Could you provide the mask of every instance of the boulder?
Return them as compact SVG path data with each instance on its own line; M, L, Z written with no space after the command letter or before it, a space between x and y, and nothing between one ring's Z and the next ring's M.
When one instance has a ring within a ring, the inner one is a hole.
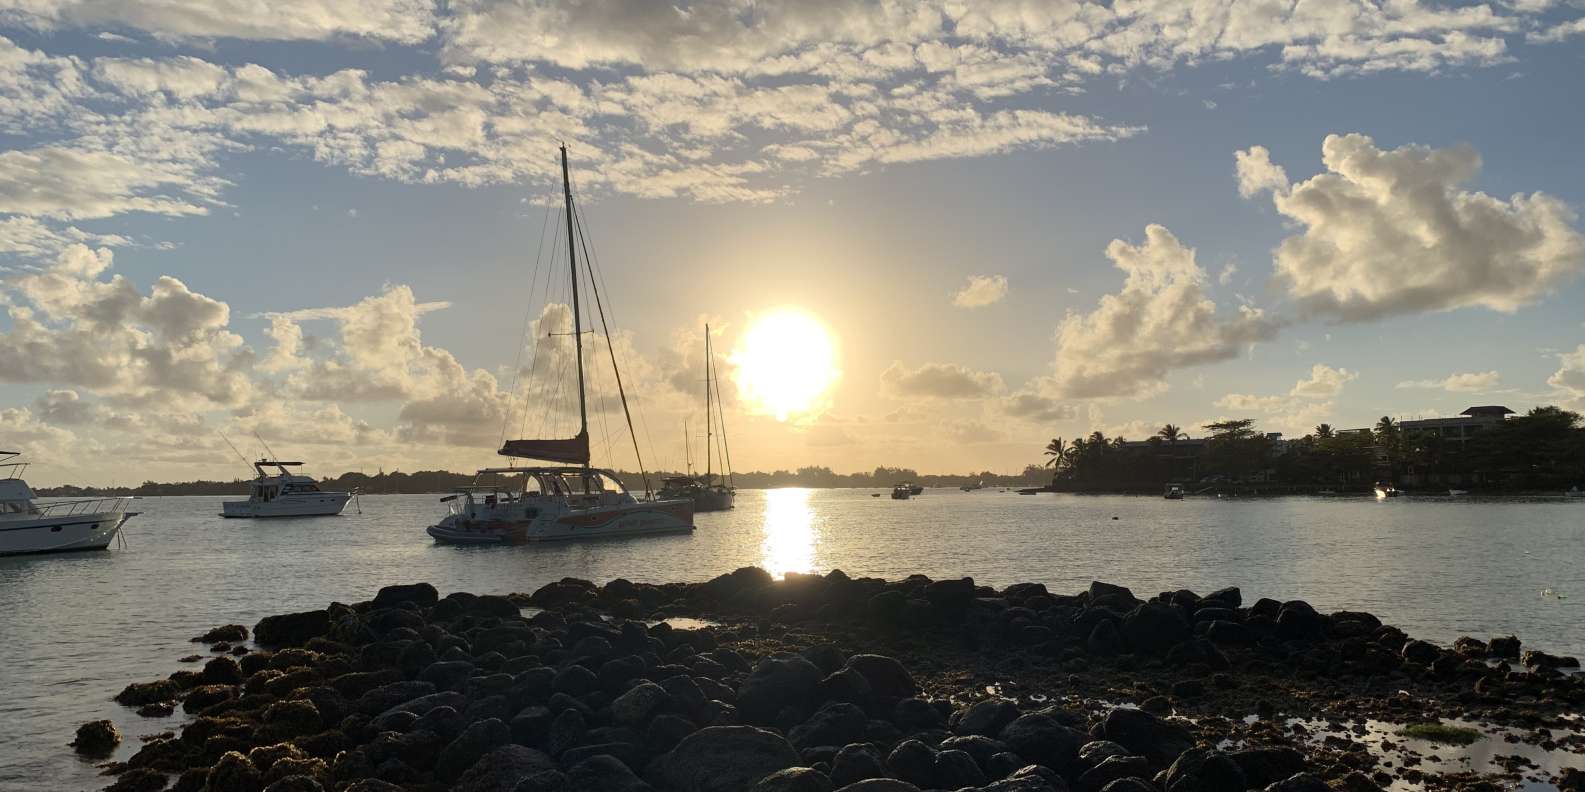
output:
M262 775L242 753L235 751L229 751L222 755L210 769L205 786L205 792L262 792Z
M450 788L450 792L513 792L522 781L536 774L555 769L552 760L542 752L517 745L510 744L497 747L484 754L474 762Z
M937 752L919 740L909 739L898 744L887 757L885 765L893 776L917 785L930 786L933 779Z
M284 776L265 786L263 792L324 792L324 788L313 776L306 774L295 774Z
M393 607L406 603L410 603L422 607L433 606L440 599L437 590L427 582L413 584L384 586L378 591L371 604L375 608Z
M96 720L85 723L78 727L73 741L70 745L80 754L91 757L101 757L110 755L120 743L122 738L119 732L110 720Z
M905 733L919 730L944 728L947 720L937 708L924 699L912 698L901 699L894 708L892 720Z
M750 788L748 792L832 792L832 783L828 776L812 768L806 767L792 767L778 771L767 776Z
M871 745L855 743L844 746L832 761L831 778L834 785L844 786L868 779L886 777L886 771L879 754Z
M798 753L786 739L774 732L750 726L715 726L701 729L686 738L668 753L657 759L650 767L656 779L675 792L740 792L779 770L800 764Z
M1250 788L1263 788L1301 772L1305 764L1304 756L1296 749L1285 747L1264 747L1234 751L1228 755L1241 769Z
M1283 603L1276 617L1277 635L1284 640L1318 640L1325 636L1326 623L1324 618L1309 604L1300 599Z
M1307 773L1297 773L1283 780L1268 785L1264 788L1265 792L1330 792L1330 788L1327 783L1318 777Z
M1145 779L1130 777L1113 781L1102 788L1101 792L1161 792L1158 788Z
M1183 752L1166 771L1163 782L1167 792L1244 792L1249 784L1240 766L1228 755L1210 748L1197 747Z
M1123 778L1136 777L1148 777L1152 775L1148 760L1141 756L1133 755L1110 756L1081 774L1074 784L1074 792L1097 792L1112 782Z
M1191 636L1191 628L1180 609L1158 602L1153 601L1144 603L1130 611L1124 618L1120 630L1123 639L1129 648L1136 652L1160 655L1165 653L1174 645Z
M984 772L969 754L960 750L949 750L936 753L934 762L932 787L948 789L957 789L963 787L973 787L986 783L987 779Z
M256 643L262 645L276 647L301 646L313 638L325 635L330 627L328 610L309 611L268 616L259 621L253 630Z
M956 580L946 580L934 581L925 587L925 597L933 607L949 610L962 609L972 603L975 597L975 588L973 578L966 577Z
M1501 659L1519 659L1521 652L1521 642L1516 636L1507 636L1505 637L1494 637L1488 644L1488 650L1491 657Z
M842 745L859 740L865 736L868 718L864 711L854 704L837 702L825 705L806 721L790 730L787 736L794 747L800 749L822 745Z
M879 701L892 702L915 695L921 690L911 675L901 663L891 657L871 654L860 654L849 657L846 667L855 670L869 682L873 694Z
M214 643L229 642L233 643L244 641L248 638L248 631L246 627L232 624L214 628L199 636L192 638L190 642Z
M611 702L611 716L614 723L619 726L639 728L646 724L654 715L668 706L672 700L670 693L660 685L650 682L644 682L633 687Z
M999 738L1009 750L1028 761L1047 766L1065 775L1071 774L1078 764L1078 747L1086 741L1082 735L1045 714L1031 713L1017 718L1001 730Z
M510 728L499 719L489 718L471 724L441 750L436 762L435 771L437 777L446 780L457 779L493 750L510 743L512 737Z
M1194 746L1194 738L1184 727L1162 720L1151 714L1140 710L1128 708L1115 708L1108 713L1102 723L1101 737L1125 746L1131 753L1143 756L1150 760L1153 767L1166 767L1183 752Z
M920 792L919 787L909 783L895 779L879 777L863 780L840 787L836 792Z
M959 735L973 735L996 736L1008 724L1019 717L1020 712L1016 703L1008 699L996 697L977 702L965 710L954 725L953 732Z
M567 770L565 792L653 792L654 788L636 776L628 766L613 756L601 754L592 756L573 765Z
M741 716L747 723L767 725L772 723L783 708L790 706L807 706L811 697L822 678L821 670L808 660L796 655L763 658L738 689L736 705Z

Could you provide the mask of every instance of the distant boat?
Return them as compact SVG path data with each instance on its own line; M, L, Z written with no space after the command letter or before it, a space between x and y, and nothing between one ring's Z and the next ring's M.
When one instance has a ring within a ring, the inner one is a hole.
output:
M303 462L260 459L252 464L258 476L249 483L249 496L246 501L223 501L221 516L228 518L249 518L335 516L343 512L354 493L322 491L316 480L310 477L293 474L289 469L301 466ZM265 468L274 468L277 472L273 474L267 472Z
M693 500L638 500L612 471L591 467L577 252L579 246L570 241L581 238L571 190L566 146L560 148L573 326L572 331L577 377L579 432L572 438L507 440L498 452L502 456L562 463L554 467L498 468L481 470L473 485L441 500L448 503L448 515L426 530L437 542L457 544L497 544L693 532ZM614 353L611 363L631 435L632 421ZM591 277L589 285L599 306L599 282ZM520 475L521 483L509 480Z
M895 500L906 500L910 498L913 493L913 488L907 483L897 484L892 490L890 497Z
M912 495L919 495L923 493L924 487L921 485L916 484L912 482L904 482L898 486L906 486L911 496Z
M658 497L664 500L693 500L695 513L734 509L735 489L731 484L731 471L729 449L726 440L723 408L712 412L712 407L721 408L719 389L708 323L705 328L706 374L705 380L706 432L705 436L706 472L702 477L672 477L665 480ZM720 456L726 471L723 477L716 476L713 471L715 452L716 425L719 421ZM687 440L685 430L685 454Z
M134 499L130 497L97 498L40 504L34 501L35 495L22 476L28 464L17 460L21 452L0 452L0 468L6 471L8 477L0 480L0 556L106 549L126 520L138 513L126 510Z
M1468 495L1470 491L1463 489L1451 488L1447 491L1449 496L1461 496Z
M1578 486L1574 486L1569 490L1564 493L1564 497L1575 498L1585 498L1585 491L1582 491Z
M1392 497L1397 497L1401 495L1401 491L1390 484L1384 484L1379 482L1373 486L1375 494L1378 499L1384 499Z
M1164 498L1171 500L1179 500L1183 499L1185 495L1184 488L1178 484L1170 484L1166 486L1164 493Z
M973 484L967 484L960 486L960 490L967 492L975 491L984 488L984 483L983 481Z
M1338 494L1335 490L1327 489L1324 489L1317 491L1316 495L1323 496L1334 496Z

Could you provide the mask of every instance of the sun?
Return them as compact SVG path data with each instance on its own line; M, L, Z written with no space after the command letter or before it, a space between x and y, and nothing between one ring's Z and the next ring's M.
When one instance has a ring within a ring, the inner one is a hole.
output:
M738 393L746 409L752 413L772 416L781 422L806 420L817 416L828 404L830 392L840 377L835 338L822 322L804 311L787 308L757 316L737 341L729 360L734 366Z

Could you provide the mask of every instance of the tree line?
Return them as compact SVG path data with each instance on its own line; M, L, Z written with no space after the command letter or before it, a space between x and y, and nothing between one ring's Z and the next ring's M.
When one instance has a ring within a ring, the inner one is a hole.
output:
M1100 430L1068 442L1054 437L1044 449L1053 489L1075 491L1153 491L1175 482L1215 489L1221 485L1260 485L1273 489L1364 489L1379 481L1409 486L1465 486L1508 491L1541 491L1585 485L1585 431L1580 414L1546 405L1503 421L1461 440L1443 437L1439 431L1408 429L1386 416L1368 431L1339 431L1324 422L1297 440L1277 440L1258 430L1253 419L1228 420L1205 425L1206 437L1193 442L1181 427L1169 423L1141 444L1118 437L1107 438Z

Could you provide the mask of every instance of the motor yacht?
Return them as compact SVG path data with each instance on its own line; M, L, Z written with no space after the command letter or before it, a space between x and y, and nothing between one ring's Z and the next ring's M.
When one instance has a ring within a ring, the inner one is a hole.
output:
M330 516L340 515L356 493L321 490L316 479L292 473L291 469L302 466L303 462L260 459L252 464L258 476L249 482L249 498L244 501L225 501L221 516L228 518L252 518ZM273 467L274 473L268 472Z
M0 452L0 468L7 476L0 480L0 556L8 555L96 550L107 549L125 522L138 513L128 510L134 499L130 497L110 497L39 503L30 487L22 477L28 463L18 461L19 452Z

